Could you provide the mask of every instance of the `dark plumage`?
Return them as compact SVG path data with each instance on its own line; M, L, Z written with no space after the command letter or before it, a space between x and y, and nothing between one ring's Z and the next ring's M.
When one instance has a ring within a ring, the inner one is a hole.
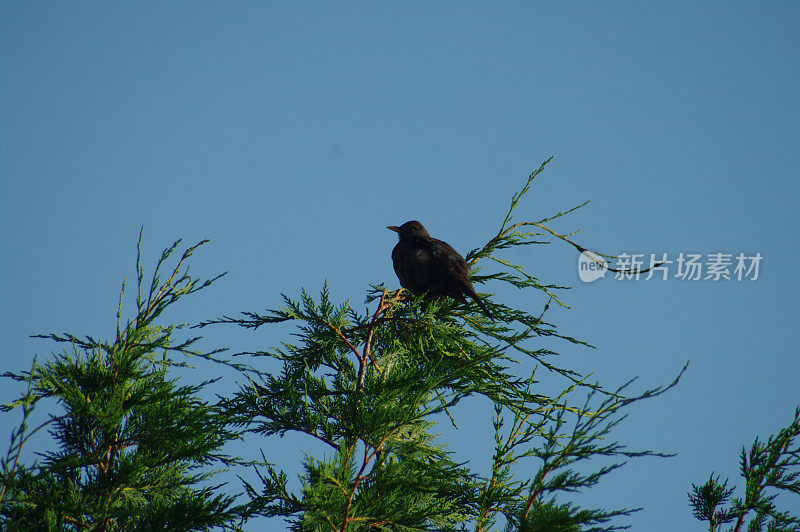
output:
M477 295L470 279L471 270L465 259L446 242L431 237L419 221L410 221L398 227L389 225L387 228L398 233L399 241L392 251L393 266L403 288L416 295L420 295L426 292L433 297L451 297L466 303L465 295L470 296L489 318L493 318L487 307Z

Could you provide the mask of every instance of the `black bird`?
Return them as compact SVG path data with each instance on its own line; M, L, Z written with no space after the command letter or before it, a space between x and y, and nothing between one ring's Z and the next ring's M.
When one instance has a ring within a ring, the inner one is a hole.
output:
M398 233L399 241L392 251L393 266L402 287L417 296L427 292L430 297L451 297L466 303L465 295L470 296L490 319L494 318L476 293L470 278L470 267L463 257L447 243L431 237L422 224L418 221L409 221L398 227L389 225L387 228Z

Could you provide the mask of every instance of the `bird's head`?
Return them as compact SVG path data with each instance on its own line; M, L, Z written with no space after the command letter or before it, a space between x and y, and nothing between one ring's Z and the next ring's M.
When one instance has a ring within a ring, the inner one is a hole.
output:
M388 226L387 228L398 233L400 239L417 237L424 238L431 238L423 225L418 221L414 220L405 223L399 227L395 226Z

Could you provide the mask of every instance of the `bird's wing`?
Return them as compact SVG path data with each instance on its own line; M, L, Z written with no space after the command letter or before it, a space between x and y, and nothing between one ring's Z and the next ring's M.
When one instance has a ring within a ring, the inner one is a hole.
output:
M490 319L495 319L485 304L477 294L470 279L471 270L469 265L463 257L459 254L448 244L432 238L433 242L431 250L433 258L434 267L447 275L456 286L450 285L457 290L449 295L465 300L461 292L465 293L471 297Z
M431 244L430 248L432 257L432 267L443 273L450 274L454 274L459 278L468 280L470 276L470 267L460 254L451 246L445 242L437 239L431 239Z

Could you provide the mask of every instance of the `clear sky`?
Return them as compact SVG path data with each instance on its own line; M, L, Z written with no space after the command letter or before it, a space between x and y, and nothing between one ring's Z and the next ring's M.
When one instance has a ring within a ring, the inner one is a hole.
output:
M518 255L542 281L574 286L550 317L565 332L598 346L593 350L563 345L559 364L592 373L611 386L638 375L640 389L668 382L689 359L691 367L676 390L635 408L615 436L634 447L676 452L676 458L637 460L573 500L579 505L646 508L628 521L634 531L704 530L690 515L686 492L714 471L736 478L739 449L786 426L800 400L796 220L800 203L800 4L793 2L465 2L457 3L119 2L3 2L0 6L0 354L3 370L23 370L54 347L28 335L59 331L111 337L121 279L134 280L135 239L144 224L144 264L150 269L161 249L177 238L213 241L193 258L193 271L210 276L229 269L228 277L174 309L169 318L188 322L280 305L280 292L295 296L303 286L316 293L326 278L334 297L361 305L369 283L397 284L389 256L397 237L384 227L416 218L463 253L495 235L511 196L546 157L555 156L518 211L521 219L537 220L590 199L592 203L555 226L565 232L581 228L580 243L608 253L762 254L758 280L681 280L673 263L669 279L579 281L576 250L561 244L533 247ZM489 450L489 412L474 402L463 416L462 434L452 438L458 457L485 464ZM286 329L247 331L204 328L206 345L240 350L267 347L285 339ZM303 439L251 441L292 471ZM497 298L537 311L545 301L488 285ZM0 438L6 440L12 418L0 416ZM779 499L786 509L800 509L798 497ZM1 401L18 392L3 384ZM200 367L201 376L212 376L219 368Z

